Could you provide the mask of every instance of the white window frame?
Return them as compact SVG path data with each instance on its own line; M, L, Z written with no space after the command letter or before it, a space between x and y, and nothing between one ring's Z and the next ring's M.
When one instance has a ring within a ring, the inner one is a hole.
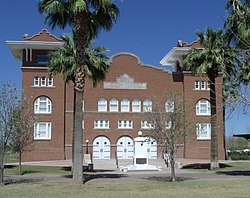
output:
M85 123L83 119L82 124L82 129L86 128L85 127Z
M149 99L145 99L143 102L143 112L152 112L152 101Z
M41 87L46 87L46 78L47 77L43 76L41 78Z
M206 90L206 82L207 81L203 80L201 82L201 90Z
M54 86L53 83L54 80L53 77L49 76L48 78L48 82L47 83L48 87L53 87Z
M94 123L94 129L109 129L109 121L107 120L95 120Z
M130 102L127 98L123 98L121 102L121 112L130 112Z
M51 140L51 130L52 126L50 122L38 122L34 124L34 140ZM43 131L41 131L41 127L44 126L45 128L45 130ZM41 136L41 133L44 133L44 136Z
M107 110L107 100L104 98L99 98L98 103L98 111L101 112L106 112Z
M109 103L109 111L112 112L118 112L118 100L116 98L112 98Z
M174 101L170 100L167 100L165 103L165 111L168 113L173 113L174 111Z
M172 125L172 121L167 121L165 122L166 128L167 129L171 129Z
M35 87L39 87L39 80L40 80L38 76L35 76L34 79L34 85Z
M133 127L133 121L129 120L119 120L118 123L118 128L121 129L132 129Z
M210 90L210 86L211 82L209 81L207 81L207 90Z
M142 121L141 122L141 128L144 129L153 129L154 128L154 124L153 123L149 121L144 120Z
M141 101L137 98L133 100L132 103L132 112L141 112Z
M195 90L199 90L200 88L200 81L199 80L195 80L194 84L194 88Z
M44 96L41 96L37 98L34 103L34 113L37 114L51 114L52 110L52 103L50 99L48 97ZM46 110L42 110L43 106L42 106L43 104L41 103L45 103L44 108Z
M197 123L196 126L196 132L197 140L210 140L211 138L211 124L209 123Z
M199 100L196 104L196 115L210 116L211 114L211 108L210 103L209 101L205 99L203 99Z

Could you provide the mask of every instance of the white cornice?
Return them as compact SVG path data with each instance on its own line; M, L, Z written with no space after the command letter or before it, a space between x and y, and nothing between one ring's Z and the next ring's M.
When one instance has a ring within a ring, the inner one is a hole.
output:
M178 58L182 56L187 54L192 48L188 47L175 47L173 48L164 56L160 62L161 65L166 66L170 65L174 65L174 64Z
M44 50L51 50L62 47L63 46L63 42L56 42L38 41L6 41L7 44L12 52L13 55L16 59L21 60L22 56L22 50L27 48L31 49Z

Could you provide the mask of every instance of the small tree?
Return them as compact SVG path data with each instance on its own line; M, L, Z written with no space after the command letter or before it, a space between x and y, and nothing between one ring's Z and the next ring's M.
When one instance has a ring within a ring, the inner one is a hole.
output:
M187 118L189 111L187 107L185 107L185 100L182 93L167 93L166 98L165 108L160 104L155 104L151 112L145 113L144 117L147 121L152 126L150 131L148 135L153 136L157 141L159 143L165 147L165 153L169 154L169 159L171 167L171 181L176 181L175 168L175 154L180 147L185 143L187 136L192 132L190 131L195 131L195 127L191 122L187 120Z
M18 153L19 167L19 175L23 174L22 173L22 168L21 164L22 160L22 153L25 151L30 151L33 147L33 137L35 118L33 112L29 107L25 101L23 101L22 105L16 108L13 113L13 121L12 119L13 132L11 135L11 147L14 151Z
M11 137L12 132L13 134L14 129L13 125L14 113L16 109L20 106L20 96L15 86L16 85L12 85L8 82L0 85L0 184L4 183L3 179L4 175L4 169L6 158L6 150L9 145Z

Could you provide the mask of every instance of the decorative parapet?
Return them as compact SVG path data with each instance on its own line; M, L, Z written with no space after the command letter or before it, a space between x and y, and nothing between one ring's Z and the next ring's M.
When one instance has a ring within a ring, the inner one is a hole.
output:
M144 83L134 82L134 78L125 73L117 78L115 82L104 82L103 86L105 90L106 89L129 89L142 90L146 90L147 88L147 83Z

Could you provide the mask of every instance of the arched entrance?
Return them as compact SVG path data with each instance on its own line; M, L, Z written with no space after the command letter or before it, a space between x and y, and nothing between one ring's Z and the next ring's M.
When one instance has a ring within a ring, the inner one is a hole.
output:
M133 139L127 136L122 136L124 137L119 138L117 142L117 158L120 159L133 159L134 151L134 144Z
M93 142L93 159L110 159L110 142L108 138L103 136L98 136L100 137L95 138Z

